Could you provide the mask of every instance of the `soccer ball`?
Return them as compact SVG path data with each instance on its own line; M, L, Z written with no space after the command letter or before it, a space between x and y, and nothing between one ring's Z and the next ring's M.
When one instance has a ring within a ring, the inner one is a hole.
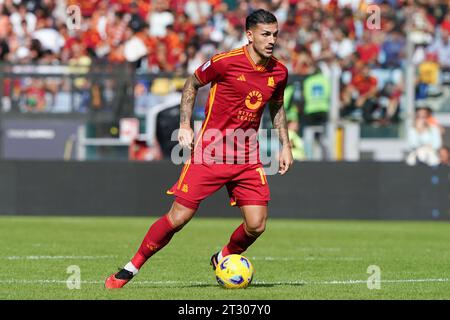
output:
M224 288L232 289L245 288L251 283L253 276L254 270L252 265L246 257L236 254L226 256L220 260L216 268L215 273L217 282Z

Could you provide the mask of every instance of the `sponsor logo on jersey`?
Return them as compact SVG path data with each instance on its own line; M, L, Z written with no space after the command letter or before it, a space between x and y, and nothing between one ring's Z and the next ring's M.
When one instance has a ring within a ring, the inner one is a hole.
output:
M256 110L257 109L261 106L262 102L262 95L259 91L253 90L255 91L251 91L247 96L245 100L245 103L246 107L252 110Z

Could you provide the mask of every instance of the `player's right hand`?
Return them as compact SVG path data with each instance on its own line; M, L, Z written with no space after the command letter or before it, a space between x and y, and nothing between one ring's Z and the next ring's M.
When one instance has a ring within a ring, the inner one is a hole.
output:
M191 127L187 127L180 126L178 134L178 141L182 148L187 148L191 150L193 149L194 139L194 133Z
M281 153L279 157L279 173L280 175L284 175L291 168L293 164L293 157L292 152L290 147L283 147L281 151Z

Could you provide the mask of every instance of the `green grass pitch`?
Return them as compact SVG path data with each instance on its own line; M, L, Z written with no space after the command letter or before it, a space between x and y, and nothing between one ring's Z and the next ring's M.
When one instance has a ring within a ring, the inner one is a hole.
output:
M450 299L450 224L446 222L328 221L270 219L265 233L244 255L250 258L256 270L253 283L247 289L235 290L222 289L217 284L209 264L210 255L226 244L231 233L239 223L239 219L219 219L196 217L180 232L176 234L169 245L149 260L138 275L124 289L112 291L104 289L103 284L106 277L128 261L139 245L142 238L155 218L39 217L0 217L0 224L0 299L229 299ZM66 280L72 275L66 272L71 264L80 267L81 288L69 290ZM368 289L368 268L371 264L380 267L380 289Z

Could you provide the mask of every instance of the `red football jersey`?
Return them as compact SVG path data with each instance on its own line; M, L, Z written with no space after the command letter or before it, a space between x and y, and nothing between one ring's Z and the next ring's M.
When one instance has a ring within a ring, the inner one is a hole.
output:
M196 141L193 162L214 163L259 163L259 146L257 140L257 135L264 107L270 101L283 102L283 97L288 75L287 68L276 59L272 57L266 61L265 65L255 65L247 50L247 46L224 53L216 55L206 62L195 71L195 75L202 84L212 83L205 109L205 118L199 136Z

